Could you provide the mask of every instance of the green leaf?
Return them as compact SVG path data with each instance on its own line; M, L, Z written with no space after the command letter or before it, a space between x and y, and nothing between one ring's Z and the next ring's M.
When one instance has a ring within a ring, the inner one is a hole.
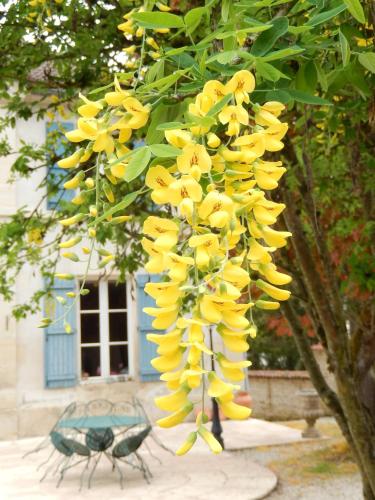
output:
M142 92L149 89L156 88L160 89L160 91L168 89L171 86L182 76L190 70L190 68L185 68L187 69L176 71L176 72L166 76L151 83L142 86L140 89Z
M367 23L366 22L364 11L359 0L344 0L344 2L347 8L353 17L358 21L363 24Z
M97 218L93 221L88 224L88 227L93 226L98 224L104 220L109 216L112 215L117 212L124 209L132 203L136 198L140 192L140 190L133 192L126 195L123 200L118 203L114 206L104 212L101 216Z
M321 65L315 62L315 66L316 68L318 81L322 89L322 90L326 92L328 89L328 84L327 77Z
M151 152L148 146L143 146L145 147L138 148L135 153L132 157L129 163L126 168L124 179L129 182L137 178L143 171L147 166L151 157Z
M335 17L342 12L347 8L345 4L342 4L337 7L333 9L326 11L320 13L315 16L309 20L306 24L308 26L313 26L313 27L323 23Z
M277 101L285 104L291 101L291 96L288 91L282 89L278 89L276 90L272 90L266 93L266 100L269 101Z
M295 100L302 103L314 105L331 105L333 104L329 101L320 97L298 90L292 89L288 89L288 92L294 100Z
M232 93L226 95L211 108L206 115L207 116L213 116L220 112L229 102L232 98Z
M184 124L180 122L166 122L168 123L163 123L159 124L156 128L156 130L162 131L165 130L169 130L180 129L184 127Z
M256 63L256 70L259 75L265 79L273 82L277 81L281 78L291 79L272 65L261 60L257 60Z
M185 26L184 22L182 18L176 15L170 13L153 11L154 12L140 12L132 14L132 18L136 21L142 26L146 28L184 28Z
M289 32L294 35L298 35L299 34L304 33L312 29L312 26L289 26L288 31Z
M278 39L288 31L289 23L288 19L285 17L280 17L273 20L271 29L266 31L260 35L258 37L254 43L251 50L251 54L255 56L262 56L268 52L274 45Z
M358 58L359 61L361 65L370 71L370 72L375 73L375 53L368 52L366 53L361 53Z
M149 147L153 155L157 157L164 157L166 158L175 157L181 154L181 150L171 145L163 144L154 144Z
M225 23L227 22L229 18L229 14L231 5L231 0L222 0L221 9L221 15L222 19Z
M344 67L349 63L350 59L350 47L348 42L344 34L339 29L339 39L342 56L343 64Z
M281 59L296 55L300 53L304 52L305 49L295 46L294 48L292 47L275 51L265 56L262 56L261 60L265 62L267 62Z
M226 64L230 63L233 59L239 55L239 51L237 50L233 50L229 51L226 51L218 53L212 56L207 60L207 64L208 64L214 61L218 61L221 64Z
M220 39L224 39L233 36L250 33L258 33L266 31L273 27L271 26L273 25L262 25L258 26L255 26L239 30L233 31L227 31L218 33L217 35L212 38Z
M203 15L208 11L205 7L199 7L191 10L185 15L184 20L187 29L187 33L192 34L199 25Z

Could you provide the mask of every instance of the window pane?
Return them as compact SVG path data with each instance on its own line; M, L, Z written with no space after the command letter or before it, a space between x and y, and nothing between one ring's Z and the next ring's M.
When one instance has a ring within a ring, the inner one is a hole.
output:
M109 338L110 342L119 341L127 341L127 313L109 313Z
M81 352L82 379L83 378L95 376L101 376L100 359L100 347L82 347Z
M100 343L99 332L99 313L91 313L89 314L81 313L81 343L85 344L86 343Z
M110 309L126 309L126 283L121 283L117 284L113 281L109 281L108 284L109 308Z
M127 346L121 345L114 346L110 346L110 375L123 374L128 374L128 350Z
M95 310L99 309L99 295L98 291L99 285L97 281L93 282L85 282L84 288L90 289L90 293L84 296L80 296L80 306L81 310Z

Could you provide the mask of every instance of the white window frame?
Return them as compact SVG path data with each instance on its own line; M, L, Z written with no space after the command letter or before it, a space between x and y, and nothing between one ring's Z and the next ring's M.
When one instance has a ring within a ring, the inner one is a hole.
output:
M99 309L91 310L81 310L80 304L77 308L78 354L78 378L82 384L104 381L109 379L112 381L121 381L128 380L133 378L133 338L131 326L132 308L130 288L130 283L126 281L126 308L116 309L109 310L108 295L108 282L116 282L116 276L111 276L107 278L103 278L96 276L90 276L86 278L86 282L98 281L98 287ZM101 375L82 378L82 370L81 351L82 347L96 347L100 347ZM100 342L94 343L81 343L81 313L90 314L95 313L99 313L99 338ZM110 345L126 345L128 350L128 374L110 375ZM126 312L127 341L109 341L109 312Z

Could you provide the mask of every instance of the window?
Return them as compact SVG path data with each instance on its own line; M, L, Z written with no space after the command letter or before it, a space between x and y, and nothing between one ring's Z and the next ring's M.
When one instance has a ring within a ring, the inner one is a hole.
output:
M128 349L127 311L126 284L118 284L114 281L99 280L86 282L84 287L89 289L91 293L80 297L80 340L81 374L83 380L92 377L129 374Z

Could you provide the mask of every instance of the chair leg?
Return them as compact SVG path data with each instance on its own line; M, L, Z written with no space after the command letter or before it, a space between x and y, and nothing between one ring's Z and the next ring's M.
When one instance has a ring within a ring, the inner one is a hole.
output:
M113 466L117 471L119 473L120 479L120 486L122 490L123 488L123 474L119 466L115 457L112 457L111 459L110 459L113 464ZM112 462L112 458L113 458L113 460Z
M54 454L56 450L56 448L53 448L53 449L48 458L38 466L36 470L39 471L42 466L49 462L52 457Z
M72 456L66 458L64 461L64 465L63 463L60 470L60 476L58 481L56 485L56 487L57 489L60 485L64 477L65 471L69 468L68 465L70 461L72 458Z
M171 449L164 445L156 435L153 430L152 430L149 435L154 441L157 444L163 449L166 451L167 451L173 455L174 457L175 455L175 453Z
M151 478L152 476L152 475L149 469L145 463L140 455L136 452L134 452L134 454L137 458L140 464L140 467L144 477L148 484L150 484L150 481L148 475L149 474Z
M48 436L48 439L44 439L36 448L25 453L22 457L23 458L24 458L28 456L41 450L47 446L49 446L48 445L50 441Z
M147 449L149 453L154 459L158 461L161 466L162 464L162 460L161 462L160 458L153 454L153 453L146 440L143 442Z
M89 476L88 483L88 487L90 490L91 486L91 481L96 468L101 457L101 452L98 453L98 458L94 464L94 466Z
M59 455L56 460L48 467L46 469L44 474L40 480L41 483L47 476L50 471L54 469L54 468L61 458Z
M80 479L80 486L79 491L81 491L83 487L83 481L86 470L90 469L89 468L89 465L91 460L91 456L90 455L87 459L87 462L85 467L81 474Z

